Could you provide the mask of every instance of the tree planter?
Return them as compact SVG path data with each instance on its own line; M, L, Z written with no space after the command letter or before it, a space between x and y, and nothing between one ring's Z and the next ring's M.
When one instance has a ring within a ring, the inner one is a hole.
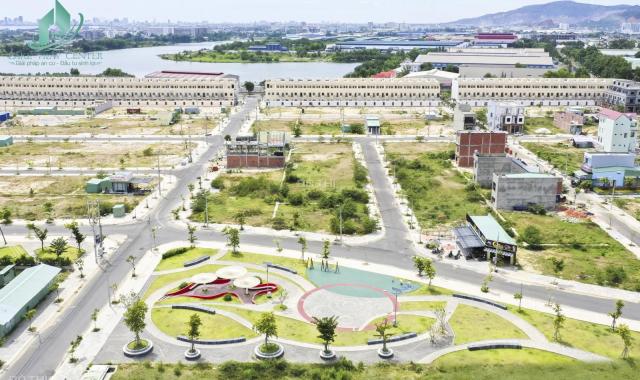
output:
M394 354L393 350L388 348L386 352L381 348L377 351L379 357L383 359L389 359L393 357L394 355Z
M283 356L284 354L284 347L280 344L275 342L271 342L268 344L272 344L277 346L277 350L273 352L267 353L262 352L261 350L262 344L255 347L254 352L255 355L258 359L263 360L271 360L279 358Z
M143 348L136 349L132 349L128 347L133 341L126 344L123 348L123 352L125 356L130 357L141 357L146 355L153 351L153 343L152 341L147 339L143 339L147 344L147 346Z
M186 360L191 361L193 361L198 359L201 357L201 353L200 350L196 349L193 350L195 351L191 351L189 348L188 350L186 350L184 355Z
M335 351L331 350L325 351L326 350L321 350L320 353L320 358L324 360L332 360L336 358L336 354Z

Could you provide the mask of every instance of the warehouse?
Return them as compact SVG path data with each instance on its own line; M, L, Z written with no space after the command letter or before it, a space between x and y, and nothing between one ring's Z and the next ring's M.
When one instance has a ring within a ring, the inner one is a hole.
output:
M0 337L4 337L20 322L27 311L34 308L49 292L50 285L54 282L61 269L41 263L40 265L26 269L7 284L4 288L0 289Z

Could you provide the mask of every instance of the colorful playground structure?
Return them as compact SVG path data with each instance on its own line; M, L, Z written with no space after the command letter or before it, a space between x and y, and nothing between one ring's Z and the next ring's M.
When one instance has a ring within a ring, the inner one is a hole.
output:
M236 298L245 304L255 304L258 296L262 295L275 293L279 288L275 283L262 283L260 278L253 276L248 276L246 268L237 266L220 268L215 274L211 273L201 273L196 275L191 278L187 285L175 291L165 294L164 299L176 297L188 297L207 300L217 299L229 295Z

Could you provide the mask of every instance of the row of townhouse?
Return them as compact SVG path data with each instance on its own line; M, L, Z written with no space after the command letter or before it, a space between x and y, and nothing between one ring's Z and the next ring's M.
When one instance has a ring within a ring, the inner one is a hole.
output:
M140 78L118 77L92 77L88 76L70 77L35 76L0 76L0 106L15 107L80 107L89 106L102 101L111 101L114 106L232 106L237 103L238 79L233 77L213 77L205 80L196 78Z

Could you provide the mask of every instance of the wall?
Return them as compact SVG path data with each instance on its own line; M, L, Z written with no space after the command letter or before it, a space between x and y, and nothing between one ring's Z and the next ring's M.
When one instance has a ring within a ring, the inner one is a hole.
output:
M513 177L494 175L494 189L492 189L492 201L496 209L512 210L516 207L525 207L531 204L543 206L546 210L551 210L555 209L556 203L556 198L559 188L561 189L561 179L553 176L545 177Z
M495 155L491 156L485 155L476 155L474 162L474 181L484 188L490 188L493 182L493 177L494 173L499 175L504 174L510 174L525 173L527 172L526 168L520 165L511 157L504 155Z
M238 168L283 168L285 165L285 156L273 156L243 155L227 155L227 168L231 169Z
M471 131L467 132L458 132L456 138L456 163L461 167L473 167L474 157L475 152L482 154L503 154L506 148L507 134L503 132L486 132Z

